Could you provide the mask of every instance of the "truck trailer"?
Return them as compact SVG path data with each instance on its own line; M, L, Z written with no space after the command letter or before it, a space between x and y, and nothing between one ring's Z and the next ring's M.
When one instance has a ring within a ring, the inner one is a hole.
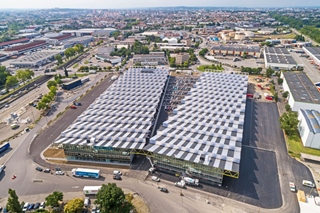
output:
M84 186L83 191L84 194L87 195L96 195L101 188L101 186Z
M183 179L186 184L188 185L195 186L199 186L199 180L197 179L193 179L189 177L184 177Z
M81 85L82 85L82 83L81 79L77 79L77 80L66 83L63 83L62 88L65 90L70 90Z
M99 178L100 176L100 170L92 169L79 168L76 168L72 169L72 175L78 177L84 177Z

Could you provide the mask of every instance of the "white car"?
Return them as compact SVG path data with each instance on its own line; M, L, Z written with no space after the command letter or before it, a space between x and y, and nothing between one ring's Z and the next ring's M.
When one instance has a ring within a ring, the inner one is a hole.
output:
M64 175L64 172L62 171L56 171L55 174L58 175Z
M152 176L151 179L156 182L160 182L160 178L156 177L157 176Z
M305 186L307 186L313 188L315 187L315 184L310 181L306 180L303 180L302 184Z
M119 171L115 170L113 172L114 175L121 175L123 174Z
M293 182L289 182L290 190L290 191L295 192L296 191L296 187L294 183Z

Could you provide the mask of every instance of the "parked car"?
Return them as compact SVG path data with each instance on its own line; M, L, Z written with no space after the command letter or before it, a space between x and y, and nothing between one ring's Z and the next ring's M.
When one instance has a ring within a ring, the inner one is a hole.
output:
M44 209L45 207L45 202L41 202L39 209Z
M56 171L55 174L58 175L64 175L64 172L62 171Z
M38 201L34 206L34 207L32 208L37 209L40 207L40 203Z
M6 104L5 107L7 108L11 105L8 104Z
M73 105L69 107L72 109L77 109L77 107Z
M46 173L50 173L51 171L51 170L47 168L43 171Z
M168 193L169 192L166 188L162 187L160 187L160 191L163 192Z
M42 172L44 170L42 168L38 167L36 167L36 170Z
M32 202L28 207L27 210L29 210L33 209L34 205Z
M290 191L295 192L296 191L296 187L294 183L293 182L289 182Z
M123 174L119 171L115 170L113 172L114 175L121 175Z
M73 104L76 106L81 106L83 105L79 102L74 102Z
M151 179L156 182L160 182L160 178L156 177L157 176L152 176L152 178Z
M313 188L315 187L315 184L310 181L306 180L303 180L302 184L305 186L307 186Z

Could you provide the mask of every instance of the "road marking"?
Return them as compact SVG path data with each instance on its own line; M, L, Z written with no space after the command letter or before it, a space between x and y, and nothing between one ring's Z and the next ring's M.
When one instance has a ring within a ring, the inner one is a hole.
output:
M76 188L74 189L79 188L79 186L75 186L71 188Z

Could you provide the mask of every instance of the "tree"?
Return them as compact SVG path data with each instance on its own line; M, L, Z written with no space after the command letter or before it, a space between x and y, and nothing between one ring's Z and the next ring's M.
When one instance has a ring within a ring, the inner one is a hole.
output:
M115 69L116 71L120 71L118 70L120 69L118 65Z
M266 76L270 78L274 73L274 70L273 69L269 67L266 71Z
M47 108L48 107L46 103L42 101L39 101L37 107L37 109L41 110Z
M285 107L286 111L291 111L292 110L290 105L288 104L286 104Z
M118 186L114 183L108 183L108 185L103 184L101 188L98 192L96 196L96 199L95 204L99 205L101 210L101 212L106 213L110 212L115 213L123 213L128 212L131 210L129 209L124 209L127 203L125 200L125 195L121 188L117 187Z
M64 52L65 56L69 59L70 57L74 56L76 52L75 52L74 48L70 47L71 48L67 48Z
M84 46L81 44L76 44L74 47L75 52L78 53L82 53L84 50Z
M283 93L282 94L283 99L284 98L288 98L289 94L289 92L287 91Z
M16 73L17 80L18 79L24 82L25 81L27 80L27 75L25 71L23 70L17 70Z
M5 66L0 66L0 86L2 86L6 84L6 80L8 76L11 76L10 72L7 71Z
M43 209L37 209L37 210L33 212L35 213L51 213L47 210Z
M32 79L34 76L34 72L32 70L29 69L25 70L26 74L25 74L27 79Z
M7 210L10 212L18 213L22 212L21 206L19 202L19 199L15 191L16 190L13 190L9 188L8 193L9 195L8 200L6 206Z
M279 119L281 126L282 129L284 129L285 133L290 136L294 134L296 132L298 123L299 123L298 116L299 115L295 112L289 111L287 112L285 112Z
M278 85L282 85L283 81L283 79L282 78L278 78L277 82L278 80Z
M84 204L84 200L81 198L75 198L71 200L64 206L64 212L67 213L81 213L83 209Z
M278 92L275 92L274 97L275 101L278 102Z
M47 83L47 87L50 89L52 86L56 87L57 85L56 81L48 81Z
M5 85L7 89L8 89L13 86L17 84L18 82L17 78L14 76L7 76Z
M45 198L46 202L46 203L48 206L55 207L59 205L59 201L62 201L63 199L63 194L62 192L54 191L53 193L49 195Z
M54 57L57 61L58 63L58 65L63 63L63 60L61 55L59 54Z

